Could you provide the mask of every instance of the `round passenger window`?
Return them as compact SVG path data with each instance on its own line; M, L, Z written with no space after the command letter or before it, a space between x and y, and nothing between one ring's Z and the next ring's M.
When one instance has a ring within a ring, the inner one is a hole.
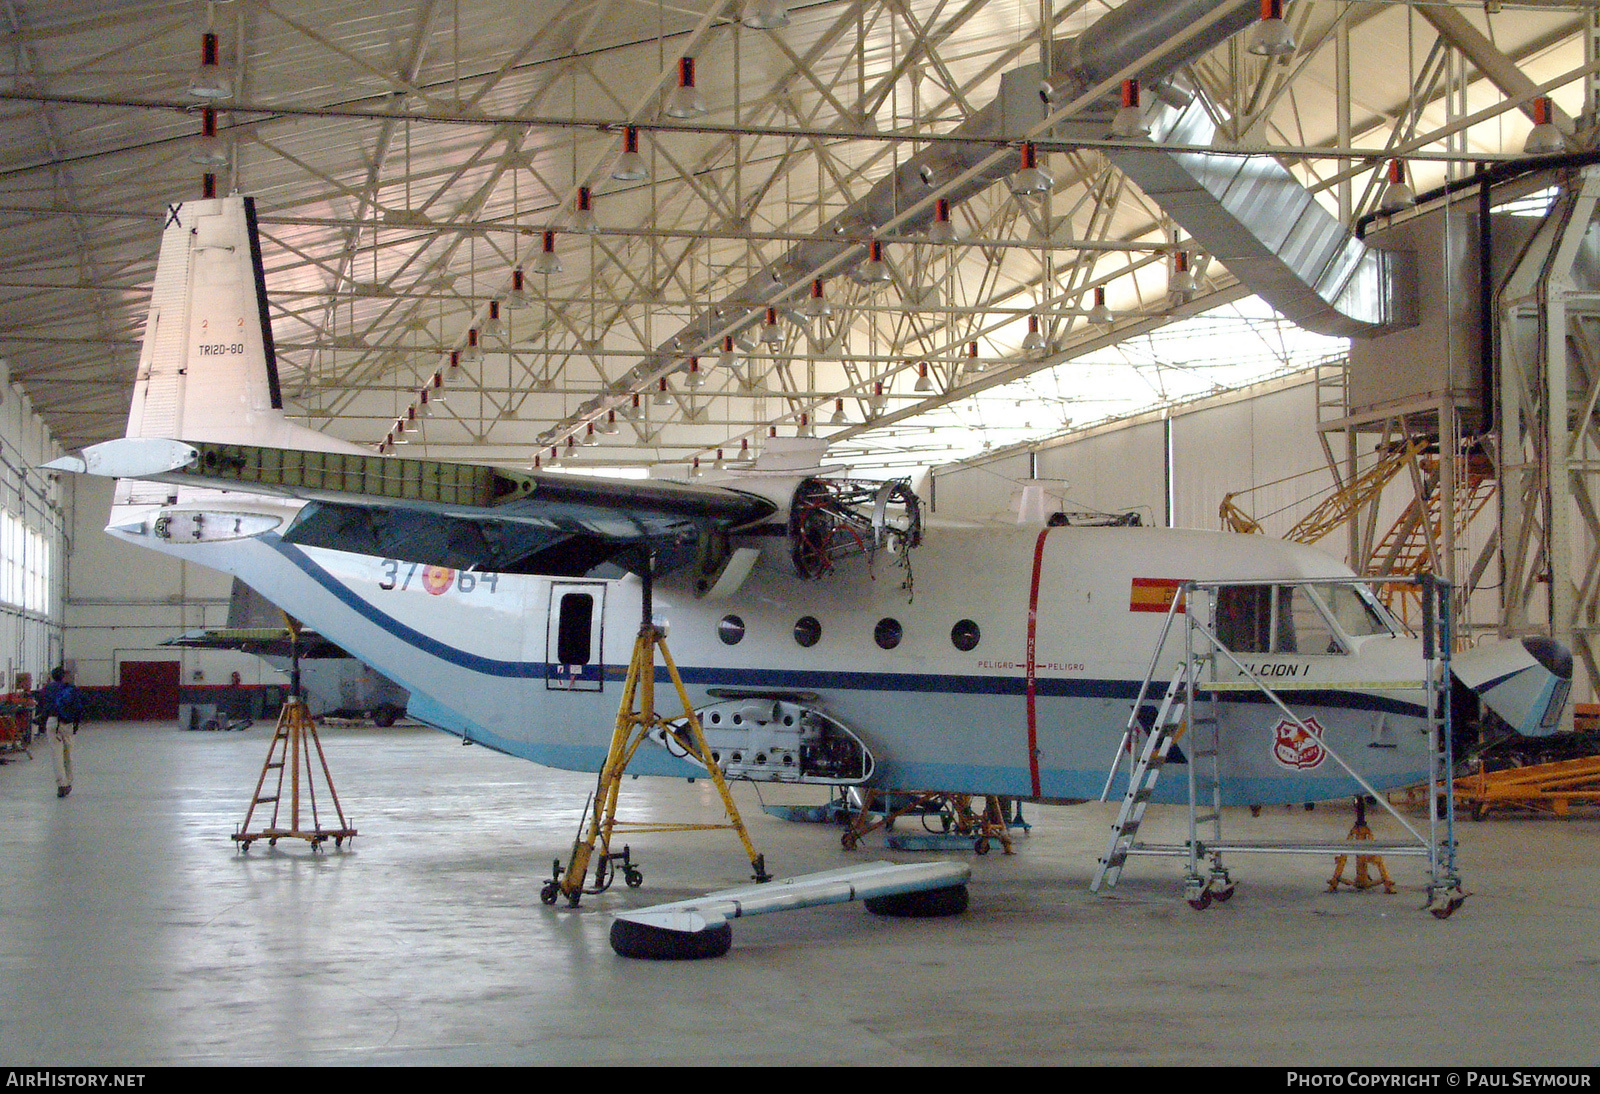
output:
M807 616L796 621L793 634L795 641L802 647L809 648L815 645L820 639L822 628L820 623L815 617Z
M878 622L875 629L874 636L877 645L881 648L886 650L896 648L900 643L903 632L902 625L896 620L892 618L884 618Z
M980 630L977 624L969 619L964 619L957 622L953 627L951 633L951 641L959 651L968 652L976 648L980 640Z
M719 621L717 629L720 640L726 645L734 645L741 641L745 632L745 625L742 619L736 615L728 615Z

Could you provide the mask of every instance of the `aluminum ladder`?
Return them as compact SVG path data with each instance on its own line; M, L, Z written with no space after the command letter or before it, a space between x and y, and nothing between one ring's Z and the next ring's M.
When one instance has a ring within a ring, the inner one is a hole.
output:
M1182 734L1191 695L1191 664L1187 661L1176 670L1145 739L1143 747L1129 777L1127 789L1112 831L1106 854L1100 858L1089 889L1096 893L1116 885L1127 859L1137 848L1136 838L1146 808L1173 745ZM1132 740L1131 728L1119 750L1128 748Z

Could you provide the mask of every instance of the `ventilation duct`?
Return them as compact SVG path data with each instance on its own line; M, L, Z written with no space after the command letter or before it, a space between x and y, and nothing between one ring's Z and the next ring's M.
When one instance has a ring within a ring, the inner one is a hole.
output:
M1409 252L1379 250L1358 240L1337 218L1325 210L1286 168L1272 157L1163 150L1162 145L1202 147L1216 144L1216 125L1198 98L1181 107L1162 104L1149 116L1152 149L1106 148L1107 157L1232 275L1301 327L1332 337L1372 337L1415 324L1414 262Z

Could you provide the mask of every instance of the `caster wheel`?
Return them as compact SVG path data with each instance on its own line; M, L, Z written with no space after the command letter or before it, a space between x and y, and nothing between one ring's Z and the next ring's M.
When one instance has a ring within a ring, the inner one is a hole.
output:
M1200 897L1188 900L1187 903L1194 909L1198 911L1206 910L1210 905L1212 901L1212 896L1208 893L1204 893Z
M1488 816L1488 809L1486 805L1481 803L1474 803L1471 809L1471 819L1476 822L1481 822Z
M1260 817L1263 808L1259 805L1251 805L1250 809L1252 817L1256 818Z
M335 837L335 843L336 849L342 848L343 841L343 837Z
M269 840L269 847L275 847L277 843L277 838L273 838Z
M858 840L854 831L847 831L841 835L841 845L844 850L854 850L857 845Z
M627 887L633 889L641 887L644 881L644 877L641 871L634 869L625 871L625 882Z
M1212 899L1219 903L1225 903L1233 898L1237 887L1232 883L1228 883L1220 887L1208 890L1208 892Z
M555 904L560 892L558 883L554 881L546 881L542 887L540 893L540 899L545 905L552 906Z
M978 855L988 855L990 848L990 841L986 838L982 838L974 842L974 852Z

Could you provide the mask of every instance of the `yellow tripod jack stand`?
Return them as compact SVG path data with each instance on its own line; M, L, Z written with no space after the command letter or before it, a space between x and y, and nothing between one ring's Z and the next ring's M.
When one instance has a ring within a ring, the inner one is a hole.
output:
M770 880L762 856L756 852L716 760L712 756L662 632L652 620L650 564L644 565L643 622L634 646L614 733L590 805L585 811L584 834L574 842L568 865L554 861L552 877L541 887L541 901L550 906L564 896L572 907L577 907L583 894L596 895L610 888L620 863L627 887L636 888L643 884L643 875L625 844L621 852L611 852L613 837L618 830L635 833L704 831L730 829L736 832L751 863L758 883ZM624 772L639 747L658 727L674 750L705 767L725 805L728 821L722 824L630 822L617 819L617 805ZM662 718L655 706L655 662L658 649L684 712L680 719Z

